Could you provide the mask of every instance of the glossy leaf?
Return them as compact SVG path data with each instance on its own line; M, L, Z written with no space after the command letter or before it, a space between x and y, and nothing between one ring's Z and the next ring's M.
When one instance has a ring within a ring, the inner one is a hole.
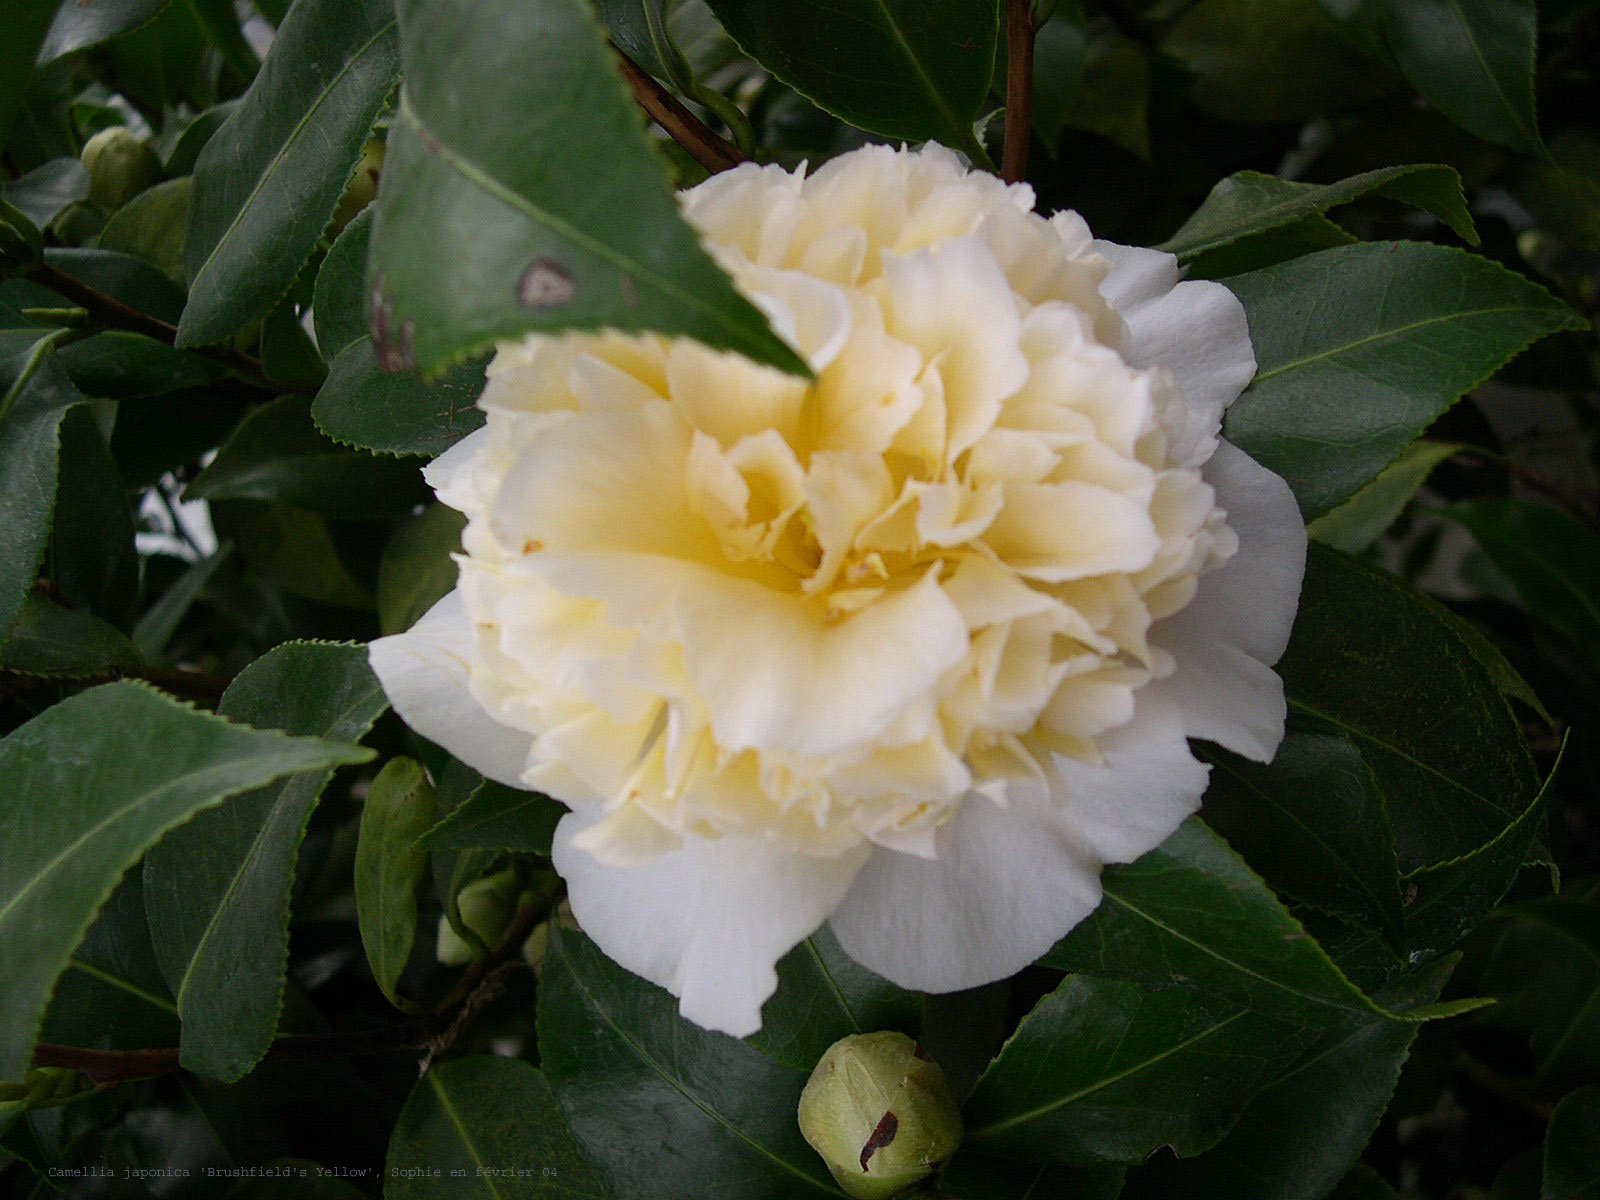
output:
M287 291L327 225L379 111L394 85L398 64L394 11L388 0L302 0L293 7L243 102L199 155L183 260L192 290L177 333L180 347L219 341L270 311Z
M332 772L319 767L237 797L168 835L145 859L144 890L154 947L184 1023L180 1059L188 1069L231 1082L257 1063L276 1033L288 952L289 907L298 853L310 815ZM366 665L364 647L297 642L285 644L256 660L231 683L218 707L220 715L256 726L346 743L358 741L388 704Z
M90 178L80 159L64 157L52 160L0 186L0 196L18 209L40 229L44 229L64 209L73 202L85 200L89 194Z
M1279 667L1292 709L1333 725L1359 749L1386 799L1402 871L1468 853L1494 839L1527 808L1539 786L1518 725L1496 685L1456 629L1457 621L1387 573L1312 543L1294 637Z
M324 359L330 362L346 347L367 339L368 334L364 280L374 211L369 205L339 233L318 269L314 288L313 315L318 347Z
M1252 1095L1301 1049L1294 1026L1263 1017L1223 999L1175 987L1152 990L1137 983L1071 974L1027 1015L977 1084L964 1106L965 1147L976 1153L1036 1162L1139 1163L1164 1144L1184 1158L1210 1148L1229 1130Z
M232 555L233 547L228 543L208 557L193 564L151 604L139 618L132 631L132 642L141 654L153 659L164 651L183 619L217 571Z
M541 1061L578 1138L616 1196L649 1196L656 1200L694 1200L719 1193L751 1200L796 1200L811 1196L840 1196L822 1161L801 1138L794 1113L808 1073L784 1065L742 1042L700 1029L680 1018L672 996L611 963L583 935L558 929L552 940L540 987L538 1024Z
M73 0L59 8L35 60L42 65L62 56L100 43L137 27L154 18L171 0Z
M38 593L28 594L10 635L0 648L0 668L25 674L73 677L94 675L107 671L136 671L142 664L141 656L123 633L94 614L56 605Z
M136 196L109 218L98 239L99 247L136 257L156 267L175 285L184 284L183 231L190 211L193 191L191 178L185 177L160 183Z
M34 334L0 335L0 397L13 396L8 412L0 404L0 527L8 531L10 543L5 554L0 556L0 639L4 638L16 619L47 545L56 494L61 426L72 406L84 400L46 349L39 351Z
M1369 195L1379 195L1414 205L1437 216L1467 242L1476 245L1478 240L1456 170L1444 165L1423 164L1379 169L1325 185L1296 182L1253 171L1239 171L1216 184L1203 204L1170 239L1156 246L1188 262L1205 253L1249 237L1281 228Z
M456 1200L469 1197L501 1200L608 1200L612 1195L574 1138L549 1083L539 1070L517 1059L477 1056L437 1064L416 1084L394 1129L386 1165L385 1196L392 1200Z
M1397 1193L1375 1170L1363 1163L1357 1163L1325 1200L1398 1200Z
M1174 835L1133 863L1109 866L1103 876L1104 898L1099 908L1039 961L1066 970L1083 970L1157 986L1175 982L1227 998L1259 1014L1302 1025L1330 1026L1377 1014L1377 1007L1342 975L1319 946L1240 858L1197 818L1190 818Z
M1543 150L1535 112L1534 81L1537 12L1534 0L1383 0L1384 30L1390 47L1409 80L1423 96L1460 125L1481 137L1527 154Z
M921 1018L922 998L875 975L845 954L828 926L824 925L778 961L778 988L762 1009L762 1028L746 1041L779 1061L809 1073L832 1043L853 1034L895 1029L915 1037Z
M1397 458L1347 500L1308 523L1308 533L1319 542L1350 554L1359 554L1379 539L1394 523L1436 466L1461 448L1451 443L1417 441L1405 448Z
M393 1003L400 1004L395 988L414 944L418 917L416 888L426 870L428 857L419 840L435 821L434 792L419 764L409 758L391 759L370 785L363 808L355 866L355 892L362 942L376 982Z
M1575 1090L1561 1099L1551 1117L1545 1143L1544 1176L1539 1200L1586 1200L1600 1191L1600 1084L1591 1084Z
M886 137L916 141L934 139L961 150L980 165L988 159L971 130L988 92L999 29L999 4L989 0L852 0L831 4L816 0L793 0L780 8L754 0L707 0L711 9L741 47L777 77L824 109L850 123Z
M352 576L341 558L323 517L288 505L256 501L225 501L211 506L219 533L232 538L251 567L277 587L312 600L359 609L371 609L374 603L370 595Z
M1295 715L1291 718L1284 740L1271 764L1254 763L1219 749L1206 752L1214 770L1204 801L1205 819L1277 892L1378 930L1394 949L1403 943L1403 917L1393 837L1383 795L1356 746L1333 726Z
M415 366L430 375L503 339L538 330L609 327L684 335L803 375L805 366L707 256L682 218L589 9L578 0L490 0L486 2L402 0L400 8L405 76L400 111L389 140L373 235L371 262L374 334L380 360L390 369ZM477 90L458 86L464 75L497 80L496 102L486 109ZM583 121L529 120L529 115L581 111ZM606 198L626 204L628 220L616 221Z
M61 426L57 493L46 565L48 577L68 604L98 616L124 631L131 629L137 601L140 568L135 551L132 515L116 466L89 405L70 410Z
M392 454L436 456L485 421L475 402L483 387L483 363L469 362L447 369L440 378L427 384L411 373L394 374L382 370L371 342L364 341L347 346L331 363L328 377L314 401L312 412L318 426L330 436L345 443Z
M8 1002L0 1019L0 1079L16 1079L23 1069L53 984L123 872L166 831L227 796L292 773L363 760L368 752L348 745L243 728L183 706L141 685L123 682L95 688L56 705L0 741L0 773L11 788L7 836L0 849L0 972L7 981ZM147 753L152 744L163 747L160 756ZM75 747L72 755L59 753L62 746Z
M1516 588L1519 596L1535 616L1567 638L1593 674L1600 678L1600 598L1594 582L1600 569L1600 536L1576 519L1550 506L1505 498L1483 498L1453 505L1450 513L1470 530L1481 548Z
M539 793L514 789L490 780L484 780L467 795L465 799L419 838L418 847L426 849L481 849L510 850L549 855L555 825L567 811L561 804Z
M1328 511L1374 477L1447 407L1533 341L1559 329L1576 327L1574 314L1537 285L1482 258L1433 244L1399 242L1335 248L1226 280L1247 311L1258 364L1256 380L1227 412L1224 429L1229 439L1288 481L1308 519Z
M1322 1200L1358 1158L1389 1102L1419 1027L1375 1018L1324 1035L1250 1102L1236 1125L1219 1144L1192 1160L1161 1158L1134 1175L1125 1200L1151 1200L1178 1195L1191 1200ZM1455 964L1442 963L1410 985L1410 1001L1424 1004L1434 1000Z
M1526 1036L1534 1057L1534 1069L1540 1077L1573 1077L1600 1067L1600 903L1566 896L1554 896L1502 907L1492 918L1499 935L1489 955L1478 987L1497 998L1497 1004L1480 1019L1498 1028L1513 1030Z
M362 519L408 512L429 495L415 463L382 457L334 442L316 429L303 398L286 395L252 412L185 491L185 499L240 499L274 501L335 518Z
M1061 1197L1073 1200L1119 1200L1127 1170L1121 1167L1020 1163L959 1152L939 1175L937 1195L955 1200L1044 1200L1048 1197Z
M379 562L376 593L381 631L388 636L408 629L457 584L458 568L451 555L460 551L466 517L441 503L430 504L398 526L385 547Z

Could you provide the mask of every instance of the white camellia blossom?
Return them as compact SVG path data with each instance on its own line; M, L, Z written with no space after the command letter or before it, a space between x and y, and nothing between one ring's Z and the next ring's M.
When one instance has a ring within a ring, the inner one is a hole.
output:
M949 150L870 147L837 157L809 176L746 164L684 194L684 209L723 267L816 373L812 383L684 339L606 333L535 336L499 347L480 403L488 422L428 468L440 499L468 515L458 586L408 632L373 642L370 659L396 709L414 727L487 776L565 802L553 852L580 926L618 963L676 993L687 1019L741 1037L757 1030L778 959L827 920L852 957L897 984L933 992L967 988L1014 973L1046 950L1099 903L1101 867L1151 850L1197 807L1208 776L1185 739L1205 738L1258 761L1270 759L1282 735L1286 702L1272 667L1286 646L1302 576L1306 534L1293 497L1280 479L1219 438L1221 416L1256 368L1241 305L1218 283L1181 281L1172 255L1095 241L1078 215L1035 216L1031 189L967 170Z

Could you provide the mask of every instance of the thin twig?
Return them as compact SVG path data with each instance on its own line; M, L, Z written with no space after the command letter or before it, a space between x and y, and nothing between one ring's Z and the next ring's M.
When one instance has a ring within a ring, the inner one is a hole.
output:
M632 90L635 102L699 163L712 173L723 171L748 160L738 147L715 133L615 44L611 42L611 48L618 58L624 77Z
M49 263L41 263L28 271L28 277L58 293L83 309L95 320L106 326L138 333L169 345L176 345L176 327L135 309L89 285ZM194 347L195 352L223 364L236 373L272 391L314 394L316 389L307 385L271 379L266 373L260 361L224 345Z
M1505 455L1470 446L1464 446L1451 456L1450 461L1470 465L1490 464L1501 467L1509 476L1530 489L1541 494L1574 517L1593 528L1600 529L1600 515L1593 504L1567 492L1540 475Z
M1031 0L1007 0L1006 34L1007 44L1007 100L1001 176L1008 183L1020 182L1025 176L1031 132L1031 102L1035 35L1037 31L1033 18Z

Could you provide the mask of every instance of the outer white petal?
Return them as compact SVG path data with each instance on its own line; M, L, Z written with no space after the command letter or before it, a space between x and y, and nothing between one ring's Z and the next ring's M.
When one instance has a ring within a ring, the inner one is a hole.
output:
M1103 862L1129 861L1160 843L1198 806L1207 770L1190 755L1174 714L1144 703L1127 729L1105 739L1103 765L1061 760L1053 799L1017 788L1006 808L972 795L941 834L938 859L930 860L879 850L867 864L831 923L851 957L899 985L935 993L967 988L1011 975L1038 957L1092 911L1101 899L1100 870Z
M617 963L678 995L683 1016L701 1026L743 1038L761 1027L760 1007L776 988L775 962L817 928L845 894L868 852L863 848L836 859L811 857L760 837L685 838L683 847L642 866L619 867L602 864L572 843L598 814L574 813L563 818L555 832L553 863L567 883L573 912L583 929Z
M1203 471L1239 540L1239 551L1221 567L1201 577L1193 601L1157 627L1152 639L1172 653L1178 664L1176 673L1150 688L1181 711L1188 736L1209 739L1256 761L1270 761L1282 737L1286 708L1281 679L1270 669L1286 648L1296 612L1306 556L1306 534L1294 496L1283 480L1225 441Z
M1206 281L1180 281L1176 257L1157 251L1096 240L1093 248L1110 262L1111 269L1099 290L1127 322L1130 337L1124 355L1134 367L1167 366L1188 403L1187 420L1170 450L1175 462L1188 463L1219 430L1223 410L1240 394L1254 376L1256 365L1243 306L1223 284Z
M369 661L394 709L410 727L448 750L455 757L487 777L514 787L524 787L520 777L529 755L531 737L491 719L469 689L470 665L477 653L474 633L458 592L453 590L436 604L407 632L376 639L369 646Z

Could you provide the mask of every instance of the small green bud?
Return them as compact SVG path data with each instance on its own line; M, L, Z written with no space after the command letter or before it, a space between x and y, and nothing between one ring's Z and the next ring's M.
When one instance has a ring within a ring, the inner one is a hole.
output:
M340 199L331 222L331 235L336 235L375 198L386 154L386 144L376 138L367 142L361 159L354 170Z
M488 945L492 946L501 937L516 911L521 894L521 882L515 869L507 868L481 878L462 888L457 898L462 923ZM478 957L471 945L453 929L446 918L441 917L436 940L436 956L441 963L462 964L474 961Z
M162 171L160 161L146 142L124 126L115 126L98 132L84 145L80 158L90 175L89 202L106 212L114 212L129 200L158 181Z
M841 1189L859 1200L884 1200L901 1195L928 1177L960 1144L962 1133L959 1111L942 1070L912 1039L894 1031L848 1036L826 1050L801 1094L798 1111L801 1133L826 1163Z

